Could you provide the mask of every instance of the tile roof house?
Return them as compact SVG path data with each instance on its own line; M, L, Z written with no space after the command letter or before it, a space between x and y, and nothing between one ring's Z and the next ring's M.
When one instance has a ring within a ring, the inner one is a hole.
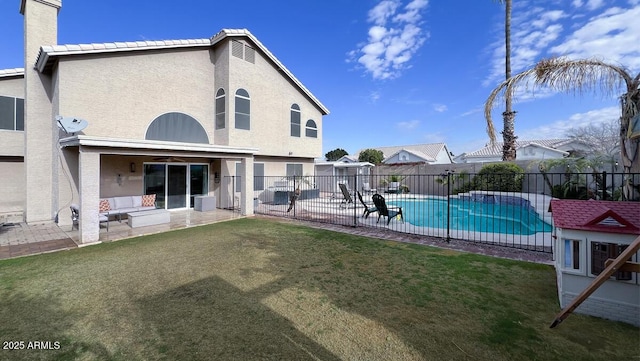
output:
M536 140L516 140L516 160L537 160L560 159L569 156L572 152L589 150L588 146L578 141L571 139L540 139ZM462 154L455 158L457 163L469 163L498 162L502 160L503 142L496 142L494 145L488 144L484 147L475 151Z
M560 305L563 309L592 282L605 268L604 262L610 258L614 259L640 235L640 202L630 202L567 200L553 199L550 206L555 232L554 256ZM636 272L618 271L578 307L575 312L629 323L640 327L640 281ZM640 256L637 251L630 261L637 262Z
M92 243L99 239L99 204L101 198L156 193L159 207L166 209L190 209L196 195L216 196L217 207L229 207L237 197L243 214L253 214L253 198L264 189L264 182L254 182L254 176L275 176L314 174L314 161L322 152L322 118L330 111L247 29L223 29L210 38L179 40L121 42L91 44L57 45L57 16L62 4L60 0L21 0L20 12L24 15L24 68L0 70L0 177L0 213L18 212L27 223L59 221L61 225L72 223L69 203L79 203L79 242ZM86 128L66 133L59 125L65 120L85 121ZM228 181L234 175L236 183Z
M451 155L445 143L434 143L430 144L422 144L380 147L370 148L382 151L384 157L383 164L389 164L418 163L437 164L449 164L453 163ZM356 154L356 160L358 157ZM362 151L361 149L358 154Z

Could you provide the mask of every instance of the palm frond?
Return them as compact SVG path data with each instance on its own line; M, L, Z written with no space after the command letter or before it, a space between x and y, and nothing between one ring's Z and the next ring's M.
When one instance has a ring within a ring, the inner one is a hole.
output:
M530 88L532 76L535 74L535 69L530 69L517 74L504 81L491 92L485 104L484 114L487 122L487 135L488 133L492 146L496 141L496 133L491 114L492 110L495 107L497 98L508 98L513 100L518 89L523 86Z
M571 93L581 93L585 91L601 92L610 95L621 88L633 83L633 80L627 71L620 66L608 63L596 58L573 60L565 58L551 58L542 60L535 65L536 82L556 90ZM626 91L632 90L627 88Z

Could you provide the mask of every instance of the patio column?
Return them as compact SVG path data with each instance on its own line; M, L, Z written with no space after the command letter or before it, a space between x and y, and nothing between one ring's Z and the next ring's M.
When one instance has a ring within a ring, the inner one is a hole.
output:
M99 241L99 203L100 181L100 153L88 149L81 146L79 152L79 182L80 214L79 224L80 242L82 244L94 243Z
M253 195L254 174L253 170L254 164L253 157L248 158L242 158L241 163L245 174L241 174L241 215L254 215L254 210Z

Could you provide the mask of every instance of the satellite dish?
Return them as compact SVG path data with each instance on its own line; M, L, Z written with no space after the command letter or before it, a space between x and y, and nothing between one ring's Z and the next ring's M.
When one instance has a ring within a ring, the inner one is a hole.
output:
M55 120L56 119L58 127L66 133L71 134L76 133L82 130L88 126L88 122L85 120L77 118L69 117L56 116Z

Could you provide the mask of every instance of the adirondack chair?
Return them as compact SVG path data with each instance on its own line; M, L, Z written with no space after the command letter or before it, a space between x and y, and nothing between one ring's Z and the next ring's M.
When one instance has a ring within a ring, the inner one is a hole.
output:
M359 200L364 207L363 217L366 219L370 214L378 211L374 204L367 202L364 201L362 196L360 192L358 191L357 190L357 195L359 199Z
M400 218L404 223L403 215L401 207L387 207L385 199L381 194L375 194L371 197L377 209L379 214L377 223L379 223L380 217L384 216L387 217L387 226L390 222L395 216L400 216Z

